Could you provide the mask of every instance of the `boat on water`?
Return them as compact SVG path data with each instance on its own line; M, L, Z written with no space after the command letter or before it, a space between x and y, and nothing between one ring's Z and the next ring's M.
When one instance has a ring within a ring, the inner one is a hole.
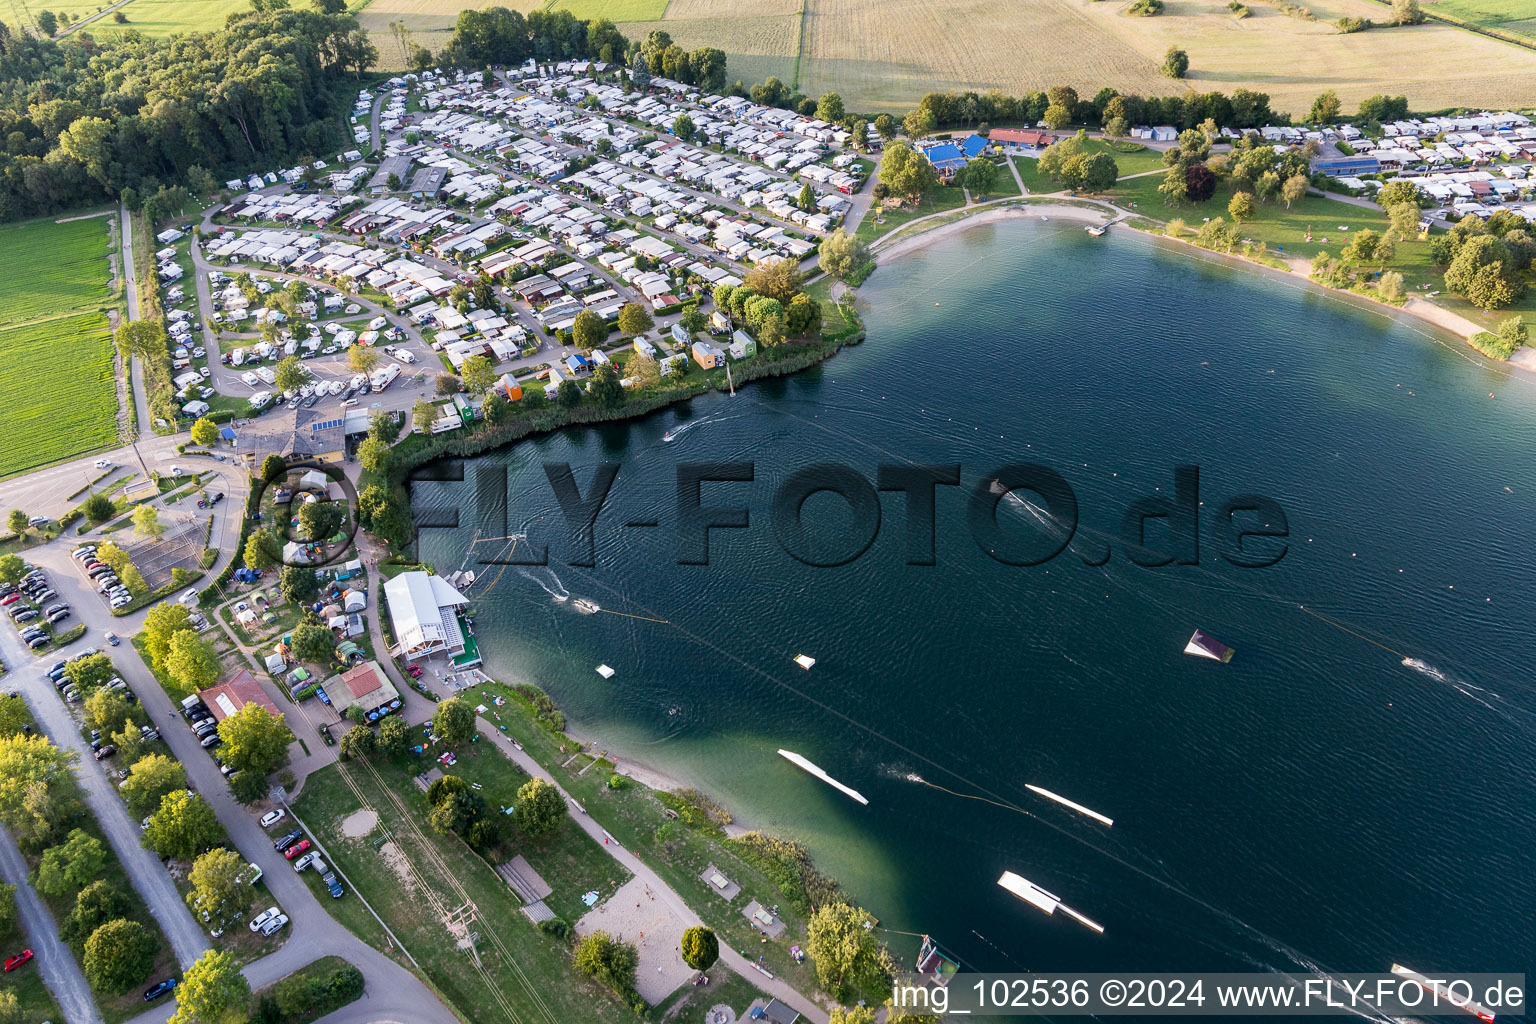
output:
M1224 663L1230 662L1235 653L1234 649L1216 639L1200 629L1196 629L1186 645L1184 652L1189 655L1218 661Z
M447 580L451 586L461 591L466 589L474 583L476 579L476 574L474 570L465 570L461 569L456 571L449 576Z
M593 614L602 610L595 602L581 597L573 602L573 606L576 610L585 614Z
M1490 1024L1495 1020L1495 1014L1480 1004L1456 993L1443 980L1431 979L1416 971L1398 964L1392 964L1391 973L1409 980L1418 985L1425 993L1434 997L1438 1003L1448 1004Z
M1085 229L1088 234L1093 237L1100 237L1107 233L1107 225L1088 225Z
M942 987L948 984L951 978L959 972L959 965L957 961L943 953L930 936L924 935L915 966L916 972L923 976L923 980L927 983Z

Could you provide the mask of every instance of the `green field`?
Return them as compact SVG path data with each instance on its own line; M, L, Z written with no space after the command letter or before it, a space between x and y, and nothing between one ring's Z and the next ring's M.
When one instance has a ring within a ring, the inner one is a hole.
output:
M6 289L0 302L0 327L102 306L112 298L109 271L109 217L94 217L60 223L45 218L0 228L0 280L17 284Z
M1436 0L1424 5L1425 13L1524 39L1536 45L1536 7L1527 0Z
M0 407L12 409L7 426L13 442L0 453L0 477L93 451L115 441L117 408L112 343L105 315L89 312L0 330Z

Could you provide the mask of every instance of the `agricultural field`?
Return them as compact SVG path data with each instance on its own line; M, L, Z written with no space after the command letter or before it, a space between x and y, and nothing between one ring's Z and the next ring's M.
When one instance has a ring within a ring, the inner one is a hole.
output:
M0 477L92 451L115 441L117 407L112 342L106 316L98 311L0 329L0 350L7 356L0 364L0 407L9 409L8 436L17 442L0 449Z
M89 308L99 308L111 300L109 253L109 217L96 217L57 223L49 217L0 228L0 281L25 283L25 287L8 288L0 304L0 327L29 322Z
M1471 25L1526 39L1536 46L1536 7L1527 0L1430 0L1422 6L1425 12L1434 16L1453 18Z
M392 23L402 22L408 30L409 40L434 52L441 50L451 36L459 10L500 6L526 12L543 7L543 0L416 0L373 0L362 7L358 17L361 26L367 31L379 54L378 68L389 72L405 69L405 55L390 28Z

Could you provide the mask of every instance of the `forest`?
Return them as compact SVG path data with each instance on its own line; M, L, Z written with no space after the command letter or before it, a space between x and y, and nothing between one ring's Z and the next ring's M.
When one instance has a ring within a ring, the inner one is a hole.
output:
M199 190L243 171L272 169L352 144L345 120L360 76L375 61L375 49L352 15L268 6L231 15L222 30L152 40L131 32L100 43L83 30L58 41L35 38L0 25L0 221L114 201L125 194L149 197L163 187L186 183Z

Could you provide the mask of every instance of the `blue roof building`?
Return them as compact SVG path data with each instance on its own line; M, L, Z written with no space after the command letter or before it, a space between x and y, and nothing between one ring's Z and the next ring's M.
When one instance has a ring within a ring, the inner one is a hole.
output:
M967 158L974 158L980 155L985 149L988 143L987 139L974 133L960 143L960 149Z
M580 376L589 375L592 371L591 365L587 359L579 354L573 354L565 359L565 364L569 372L574 376Z
M1336 177L1378 173L1382 169L1379 161L1375 156L1358 155L1316 159L1313 164L1314 171Z
M924 155L940 174L947 175L965 166L968 161L965 155L957 145L951 142L947 142L930 147L924 151Z

